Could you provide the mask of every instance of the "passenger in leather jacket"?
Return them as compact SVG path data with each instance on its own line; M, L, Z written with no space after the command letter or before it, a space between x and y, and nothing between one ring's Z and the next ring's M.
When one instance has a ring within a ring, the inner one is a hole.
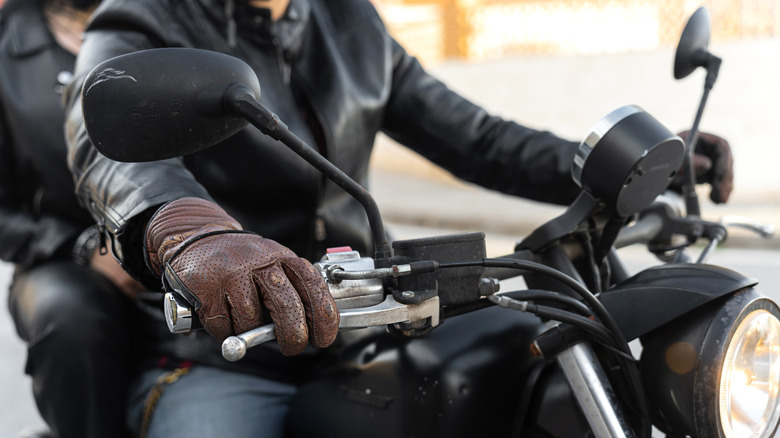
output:
M119 288L132 294L141 287L123 271L112 257L98 254L98 234L93 220L74 195L74 184L66 165L66 149L63 132L62 90L71 77L81 33L89 13L97 2L8 0L0 11L0 257L16 266L7 302L19 336L27 342L28 354L25 371L32 377L34 395L39 410L55 437L123 437L124 394L126 385L126 347L128 340L124 319L131 301Z
M92 148L81 117L80 87L86 74L101 61L130 52L161 47L194 47L225 53L243 59L259 76L263 103L297 135L365 187L372 144L380 130L461 178L501 192L547 202L566 203L579 193L568 172L577 144L497 117L453 92L429 74L389 34L369 0L166 0L152 1L106 0L95 14L77 62L77 77L67 95L69 164L76 181L76 191L114 243L115 254L127 270L150 287L160 288L162 276L195 306L208 334L158 338L152 354L193 361L159 381L166 371L146 369L131 387L130 425L152 436L220 433L229 423L231 436L280 436L285 405L317 356L318 350L304 346L327 347L335 337L339 318L323 282L299 256L314 262L331 246L349 245L365 254L372 240L364 211L360 204L288 149L254 129L245 129L216 147L183 158L143 163L121 163L110 160ZM278 343L252 349L242 361L233 365L221 359L218 340L268 321L268 313L276 324ZM157 407L152 417L143 401L152 387Z

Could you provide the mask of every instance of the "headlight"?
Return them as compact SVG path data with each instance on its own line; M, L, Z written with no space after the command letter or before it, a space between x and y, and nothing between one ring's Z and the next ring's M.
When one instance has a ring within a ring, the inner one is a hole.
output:
M776 316L763 308L748 313L736 328L734 335L729 343L720 379L719 410L721 426L728 437L759 437L768 436L773 430L768 428L776 423L780 412L776 407L778 403L778 381L780 381L780 322Z
M762 296L754 289L748 289L721 301L708 304L647 335L642 338L643 348L640 369L656 426L668 435L729 438L767 438L772 437L780 418L780 308L771 300Z

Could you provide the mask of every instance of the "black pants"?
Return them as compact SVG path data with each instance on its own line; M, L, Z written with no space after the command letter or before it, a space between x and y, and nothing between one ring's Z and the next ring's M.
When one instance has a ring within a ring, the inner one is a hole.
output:
M18 271L14 276L9 296L9 309L20 337L28 343L26 371L32 378L34 395L39 411L55 436L63 438L126 437L125 420L126 389L130 343L127 328L133 302L123 295L108 279L91 269L68 262L50 262L26 271Z

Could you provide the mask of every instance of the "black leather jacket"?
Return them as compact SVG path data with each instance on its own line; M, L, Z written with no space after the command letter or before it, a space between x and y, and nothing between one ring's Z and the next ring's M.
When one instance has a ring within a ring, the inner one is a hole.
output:
M228 0L227 6L235 6L235 13L226 17L224 0L107 0L94 14L77 62L76 74L80 79L93 67L108 58L143 49L172 46L195 47L222 52L241 58L257 72L262 90L261 101L284 121L292 131L364 186L367 182L368 164L375 136L380 130L463 179L503 192L549 202L570 201L578 191L570 176L570 166L577 144L494 117L453 92L429 74L391 38L369 0L292 0L284 19L272 23L267 11L249 8L244 2ZM213 199L248 229L284 244L303 257L318 259L327 247L349 245L365 254L371 243L366 217L361 205L278 142L264 136L251 126L214 148L184 158L144 163L116 163L100 155L89 143L81 118L78 82L69 95L69 163L77 181L77 191L96 217L118 239L114 246L128 271L143 276L142 240L145 221L163 203L186 195Z
M369 158L376 133L382 131L462 178L499 191L538 200L559 203L571 200L577 190L568 172L577 144L491 116L429 75L389 35L369 0L293 0L285 19L273 24L266 14L236 2L236 45L231 45L224 2L212 0L167 0L153 1L121 0L104 2L94 16L78 61L77 72L80 76L105 59L136 50L165 46L199 47L235 55L248 63L258 74L262 90L261 101L303 139L361 184L366 184ZM180 160L136 164L114 163L92 150L80 121L80 103L75 98L71 105L70 164L78 182L78 193L113 233L119 234L128 268L139 271L140 244L133 218L167 201L186 195L211 197L247 228L283 243L302 256L317 259L326 246L348 244L363 250L371 246L364 212L360 205L286 148L250 127L218 146ZM325 226L324 242L315 240L315 227L320 220Z
M36 3L28 0L9 0L0 11L0 258L27 267L57 257L69 258L77 236L94 222L86 211L80 207L74 194L73 179L66 166L66 150L63 128L64 117L61 100L62 81L69 78L76 58L56 44Z

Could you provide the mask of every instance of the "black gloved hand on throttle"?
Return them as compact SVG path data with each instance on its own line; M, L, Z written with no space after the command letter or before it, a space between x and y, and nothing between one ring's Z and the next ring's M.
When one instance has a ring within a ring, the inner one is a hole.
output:
M697 144L695 145L693 163L697 184L707 184L711 186L710 198L714 203L719 204L727 202L733 189L734 174L733 169L733 158L729 144L725 139L709 133L699 132ZM680 191L684 183L685 172L681 170L670 185L670 189ZM689 132L685 131L677 134L685 141Z

